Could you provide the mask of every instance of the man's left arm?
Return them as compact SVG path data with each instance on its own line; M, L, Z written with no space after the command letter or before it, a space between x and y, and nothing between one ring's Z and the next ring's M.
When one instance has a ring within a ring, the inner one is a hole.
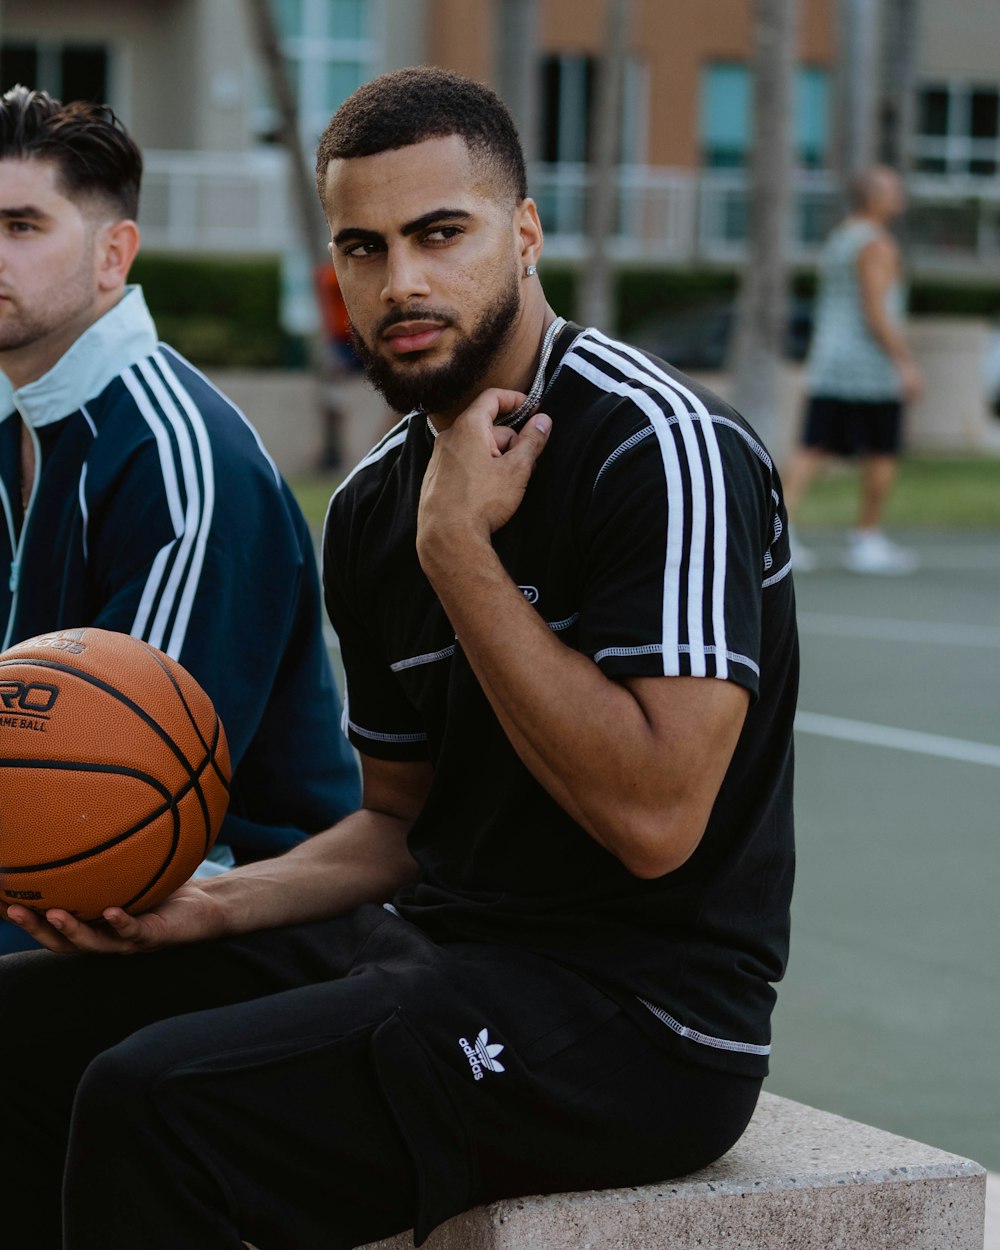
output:
M589 657L564 645L529 604L504 569L493 548L490 536L514 514L549 435L550 419L536 415L517 437L491 424L497 413L515 405L519 397L500 390L482 394L439 439L423 485L416 542L422 566L448 615L467 658L515 750L536 779L585 830L638 877L657 877L678 868L698 846L740 733L749 701L749 692L734 683L693 677L607 677Z

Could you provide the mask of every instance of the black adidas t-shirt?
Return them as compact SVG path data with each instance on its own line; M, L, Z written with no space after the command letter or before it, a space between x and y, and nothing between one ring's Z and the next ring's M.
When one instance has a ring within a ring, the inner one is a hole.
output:
M435 780L408 842L422 876L393 900L400 913L441 941L483 941L527 948L577 969L619 999L654 1036L695 1062L753 1074L766 1072L773 987L784 971L793 868L792 730L799 667L787 535L777 476L766 452L743 419L714 396L656 360L593 331L569 325L559 333L541 406L554 425L518 512L493 538L503 566L563 643L590 656L607 675L691 675L735 681L752 692L746 722L702 841L683 867L654 881L635 878L557 805L518 759L471 671L415 554L416 510L433 439L421 414L403 420L355 469L332 499L323 540L327 608L341 641L347 684L345 718L351 740L362 753L389 760L432 760Z

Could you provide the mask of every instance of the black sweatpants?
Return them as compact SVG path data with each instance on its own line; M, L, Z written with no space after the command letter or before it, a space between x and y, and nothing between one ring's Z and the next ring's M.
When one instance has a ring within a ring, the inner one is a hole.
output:
M663 1052L615 1003L579 976L527 953L479 945L435 945L418 929L382 908L366 907L346 918L134 957L15 954L0 959L0 1176L4 1189L4 1242L44 1250L241 1250L244 1238L263 1250L351 1248L415 1225L419 1239L445 1218L478 1203L509 1195L654 1182L695 1169L718 1157L740 1136L756 1104L760 1081L688 1065Z

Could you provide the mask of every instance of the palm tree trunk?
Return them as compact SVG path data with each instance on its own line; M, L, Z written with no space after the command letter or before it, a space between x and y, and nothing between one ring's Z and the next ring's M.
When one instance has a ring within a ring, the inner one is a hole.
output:
M920 0L883 0L885 11L883 44L881 105L879 112L878 154L881 161L897 169L905 177L911 165L911 143L915 125L915 104L918 58L918 37L920 21Z
M500 95L511 112L518 130L526 161L534 161L537 151L539 73L537 52L539 20L539 0L500 0L496 7L498 30L498 55L497 76Z
M876 118L878 102L880 21L882 0L839 0L837 12L839 49L836 86L837 148L837 163L841 184L845 191L851 177L874 162L876 155Z
M739 299L732 357L734 403L773 450L786 434L781 417L783 346L788 303L785 247L789 232L792 201L792 138L791 123L797 0L755 0L754 107L749 193L750 247Z
M342 430L344 419L335 385L337 377L332 351L326 339L318 276L320 269L331 264L327 248L328 230L317 194L314 177L308 165L301 141L297 106L282 52L275 20L268 0L246 0L258 51L279 116L279 141L287 153L300 239L314 276L312 287L316 308L317 329L307 339L308 357L315 384L316 402L323 428L323 446L317 468L339 464L342 458Z
M633 0L607 0L607 34L604 54L598 68L596 113L593 154L590 167L587 226L589 244L578 304L577 316L583 324L596 326L608 332L615 329L614 277L609 256L609 242L614 230L616 202L618 193L617 158L621 129L624 70Z
M313 264L330 263L326 247L327 233L324 217L317 197L314 178L306 160L299 132L298 111L280 45L277 28L268 0L247 0L258 51L279 116L279 140L288 155L291 171L291 184L298 217L301 238Z

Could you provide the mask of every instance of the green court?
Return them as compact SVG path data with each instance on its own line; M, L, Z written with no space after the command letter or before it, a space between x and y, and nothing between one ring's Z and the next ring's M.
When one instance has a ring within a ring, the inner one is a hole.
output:
M922 533L902 536L921 555L921 571L905 578L862 578L839 571L840 537L832 532L806 535L823 561L818 572L796 579L803 664L797 738L798 866L790 969L779 991L770 1090L973 1158L994 1171L1000 1170L1000 539L998 533Z

